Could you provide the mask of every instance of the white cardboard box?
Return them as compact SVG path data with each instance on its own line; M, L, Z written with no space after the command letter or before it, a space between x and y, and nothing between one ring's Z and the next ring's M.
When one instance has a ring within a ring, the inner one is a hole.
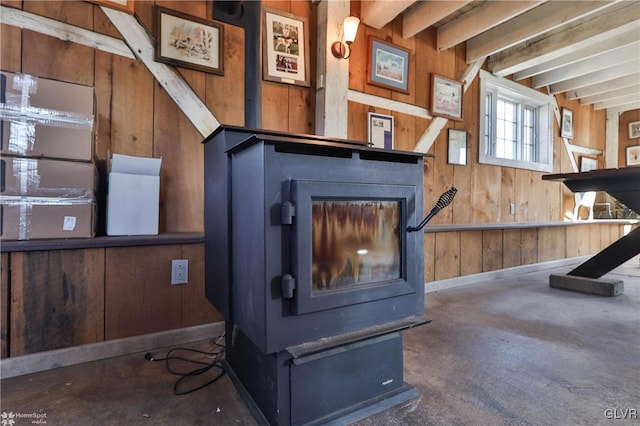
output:
M158 235L160 172L162 159L113 154L108 181L106 234L110 236L139 235Z

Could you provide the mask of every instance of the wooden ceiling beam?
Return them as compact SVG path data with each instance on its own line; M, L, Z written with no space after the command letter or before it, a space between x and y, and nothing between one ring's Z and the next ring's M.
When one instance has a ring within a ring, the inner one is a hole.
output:
M539 88L604 69L640 59L639 40L638 44L633 44L598 55L572 63L548 72L538 75L534 77L532 83L535 88Z
M640 80L640 72L638 72L625 77L612 79L604 82L586 86L576 90L567 91L565 94L566 100L574 100L596 95L624 88L631 87L638 83Z
M493 55L489 58L488 65L489 70L496 75L504 77L551 60L563 57L578 49L582 49L599 42L640 28L640 9L635 2L622 2L619 7L614 7L601 13L589 16L569 28L560 30L512 47Z
M574 50L561 57L545 62L518 72L514 74L514 80L520 80L524 79L560 68L567 65L575 63L584 59L594 57L621 47L633 44L640 44L638 37L638 29L632 31L628 31L615 37L605 39L589 45L583 48Z
M437 28L437 46L438 50L444 50L455 46L475 36L507 21L543 3L548 0L536 0L532 1L511 1L485 2L466 13L451 21Z
M395 1L385 0L363 0L361 3L361 14L360 18L362 23L374 28L379 29L383 27L394 19L410 6L415 3L415 0L399 0Z
M566 80L549 86L549 90L551 94L555 94L577 89L617 78L625 77L637 73L640 68L640 61L636 59L637 60L631 62L594 72L590 74Z
M408 39L435 24L439 21L453 13L472 1L471 0L457 1L436 1L430 0L416 2L414 6L405 12L403 18L403 38Z
M537 36L604 9L610 6L615 2L609 1L561 2L551 1L541 5L467 41L466 45L467 51L467 64L481 57L488 56L517 45Z
M638 98L637 94L632 94L621 97L601 102L597 102L593 106L595 110L599 110L620 107L629 104L634 104L638 103Z
M580 100L581 105L588 105L593 104L597 102L601 102L625 96L631 93L640 93L640 82L638 84L610 91L605 92L595 95L582 97Z

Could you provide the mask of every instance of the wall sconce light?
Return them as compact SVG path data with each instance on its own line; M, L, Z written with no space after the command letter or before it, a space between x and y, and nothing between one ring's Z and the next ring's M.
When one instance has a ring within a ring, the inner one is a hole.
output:
M332 44L331 49L332 54L337 58L348 59L351 53L351 49L350 46L355 40L360 21L357 17L349 16L344 19L343 26L343 41L337 41Z

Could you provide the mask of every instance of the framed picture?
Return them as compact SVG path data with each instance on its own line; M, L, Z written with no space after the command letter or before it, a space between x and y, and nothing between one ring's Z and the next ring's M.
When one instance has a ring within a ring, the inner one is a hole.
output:
M133 15L134 11L134 0L89 0L89 2L103 6L123 11Z
M223 43L224 37L222 25L212 21L192 16L162 7L156 6L156 11L154 27L155 31L155 61L206 72L214 74L223 75Z
M570 109L562 107L561 124L561 137L571 139L573 138L573 111Z
M637 146L628 146L626 149L626 165L629 166L640 166L640 145L635 145Z
M468 134L465 130L448 129L448 156L447 160L448 164L461 165L467 165L468 153L468 140L467 136Z
M308 44L308 22L306 18L296 16L289 13L265 7L263 14L263 80L309 87L310 85L309 53Z
M367 75L367 83L373 85L405 93L409 93L408 88L408 74L410 61L411 51L376 38L369 36Z
M640 121L636 121L634 122L630 122L629 125L629 138L631 139L640 137Z
M369 112L368 115L368 141L370 146L383 149L393 149L394 141L394 117L392 116Z
M598 168L598 161L597 157L582 155L584 156L580 156L580 172L587 172Z
M431 94L430 101L431 115L443 117L454 120L462 120L463 85L459 82L455 81L433 74L431 75Z

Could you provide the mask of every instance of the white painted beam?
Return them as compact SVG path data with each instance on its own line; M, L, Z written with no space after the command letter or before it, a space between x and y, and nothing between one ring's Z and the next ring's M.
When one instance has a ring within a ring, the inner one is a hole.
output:
M3 6L0 6L0 23L33 31L53 37L58 39L83 45L103 51L132 59L136 59L134 55L126 44L121 40L101 34L28 12Z
M588 58L573 63L538 75L534 77L532 83L535 88L539 88L597 71L617 66L640 58L640 42L629 45Z
M615 78L604 82L583 87L576 90L570 90L565 93L565 97L569 100L574 100L589 96L591 96L616 90L618 89L630 87L636 84L640 81L640 72L635 73L621 78Z
M640 44L638 28L631 31L627 31L626 33L599 41L579 49L574 50L561 57L538 64L529 68L524 69L514 74L514 80L520 80L551 71L556 69L585 59L594 57L618 48L625 46L633 45L637 46Z
M390 99L369 94L353 90L349 90L347 96L349 101L392 111L413 116L427 119L431 119L432 117L427 109L418 106L397 101Z
M438 50L444 50L455 46L510 19L539 5L547 0L537 0L533 1L489 1L481 4L468 12L437 28L437 46Z
M604 164L605 168L618 168L619 137L619 128L620 124L619 121L620 113L614 110L606 110L605 137L605 143Z
M599 83L613 79L628 76L637 73L640 68L640 61L636 59L635 61L626 63L621 65L594 72L590 74L566 80L549 86L550 93L554 94L564 92Z
M415 3L415 0L363 0L361 3L361 14L360 18L362 23L374 28L379 29L383 27L394 19L410 6Z
M603 153L602 150L587 147L576 145L569 143L567 145L570 149L573 152L578 154L589 155L600 155Z
M640 82L638 84L624 88L619 89L606 92L591 96L587 96L580 98L581 105L588 105L621 97L633 93L640 94Z
M470 0L460 1L451 0L449 1L435 1L429 0L416 2L415 6L405 12L403 18L403 39L409 39L425 29L429 27L471 2Z
M561 58L578 49L584 48L601 41L632 31L637 31L640 26L640 9L635 2L624 2L600 13L588 16L569 28L560 30L512 47L491 56L488 62L488 68L496 75L503 77L554 59Z
M543 4L467 41L467 62L469 63L481 57L485 57L523 42L527 40L593 13L597 12L611 5L611 1L596 1L562 2L551 1Z
M154 60L154 44L144 28L140 25L134 16L106 7L100 6L104 13L111 21L139 60L141 60L203 137L207 137L220 126L219 122L206 106L191 89L189 85L173 70L167 66Z
M640 109L640 101L638 101L638 102L619 107L611 108L607 109L607 113L612 112L614 112L620 114L630 110Z
M629 104L634 104L640 102L640 98L637 93L633 93L628 95L617 98L595 103L594 106L594 110L599 110L613 108Z
M350 15L350 0L342 1L323 1L318 4L317 19L317 62L316 73L319 77L316 86L316 106L315 110L316 122L316 134L346 139L348 131L348 106L347 97L349 77L349 60L339 59L333 56L330 46L333 42L342 39L342 27L344 18Z

